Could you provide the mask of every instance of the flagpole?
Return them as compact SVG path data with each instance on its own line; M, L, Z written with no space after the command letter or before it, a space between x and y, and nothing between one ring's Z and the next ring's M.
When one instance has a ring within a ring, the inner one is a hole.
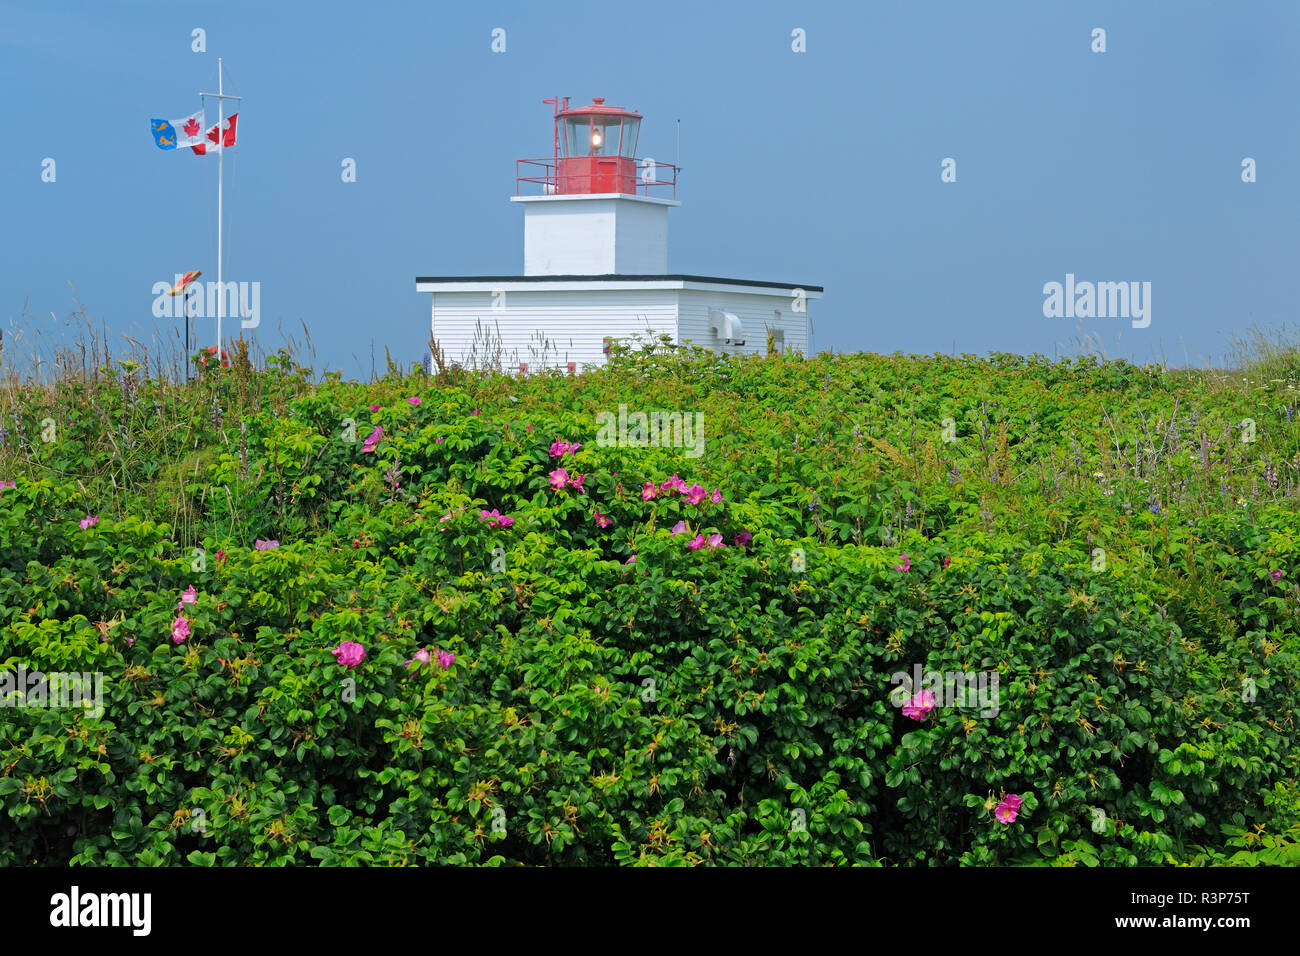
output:
M218 123L216 127L216 147L218 151L219 178L218 187L218 251L217 274L218 291L217 300L217 346L216 362L221 363L222 320L224 312L225 289L223 283L223 194L224 124L224 99L241 100L241 96L225 96L222 58L218 58L219 81L217 94L201 93L201 97L215 97L218 101Z
M222 260L223 246L223 176L224 142L223 116L224 98L222 59L218 58L219 69L217 143L219 152L218 218L217 313L216 362L219 369L221 360L222 322L224 307L224 293Z

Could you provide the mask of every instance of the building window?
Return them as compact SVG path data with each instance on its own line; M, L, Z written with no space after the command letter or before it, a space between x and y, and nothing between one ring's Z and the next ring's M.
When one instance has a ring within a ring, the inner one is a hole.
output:
M773 336L774 346L778 353L783 353L785 348L784 337L784 330L782 322L782 314L780 310L774 310L775 321L771 331Z

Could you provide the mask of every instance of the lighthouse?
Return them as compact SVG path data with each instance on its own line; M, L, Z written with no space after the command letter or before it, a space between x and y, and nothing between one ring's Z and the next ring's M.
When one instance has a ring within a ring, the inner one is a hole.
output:
M555 108L552 157L517 160L515 202L524 208L524 270L518 275L416 277L417 291L431 293L431 332L448 363L526 373L556 368L573 372L605 364L612 340L667 336L677 344L689 343L731 353L766 354L770 335L779 350L805 354L809 346L809 304L824 291L813 284L724 278L668 272L668 218L677 201L678 167L637 154L643 116L595 97L590 105L570 108L567 96L544 101Z

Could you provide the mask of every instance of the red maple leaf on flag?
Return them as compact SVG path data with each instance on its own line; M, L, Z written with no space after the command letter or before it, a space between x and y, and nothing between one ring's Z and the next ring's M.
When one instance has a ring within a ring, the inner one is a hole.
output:
M215 144L217 141L217 128L215 125L207 134L207 139Z
M185 124L184 129L188 137L193 137L200 131L200 127L195 119L192 118Z

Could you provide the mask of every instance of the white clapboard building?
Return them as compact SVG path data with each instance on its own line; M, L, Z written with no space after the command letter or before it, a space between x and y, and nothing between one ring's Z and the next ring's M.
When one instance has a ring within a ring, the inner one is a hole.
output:
M809 348L809 303L824 291L816 285L668 273L668 212L676 205L677 167L637 157L636 149L641 115L594 100L592 105L569 109L567 97L545 101L555 107L555 145L552 159L517 160L517 194L511 199L524 207L524 266L522 275L417 277L417 290L431 294L432 334L447 364L525 372L554 368L576 371L605 363L611 340L666 334L673 340L729 352L766 353L770 330L780 348L806 355Z

